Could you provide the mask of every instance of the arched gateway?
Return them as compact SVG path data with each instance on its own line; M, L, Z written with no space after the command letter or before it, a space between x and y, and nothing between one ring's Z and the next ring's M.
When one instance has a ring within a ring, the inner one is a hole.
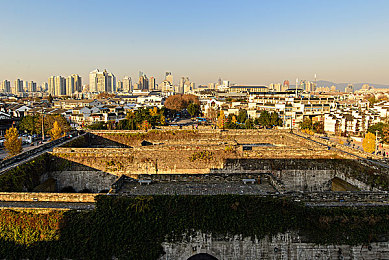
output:
M217 258L213 256L206 253L201 253L194 255L187 259L190 260L218 260Z

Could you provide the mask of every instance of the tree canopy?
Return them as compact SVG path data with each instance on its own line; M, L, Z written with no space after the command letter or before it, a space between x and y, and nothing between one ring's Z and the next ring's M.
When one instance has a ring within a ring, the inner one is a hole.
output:
M21 152L22 150L22 141L20 137L19 139L19 135L17 129L14 127L12 127L6 130L4 146L5 150L7 150L10 156L13 156Z
M187 109L190 103L191 104L192 103L197 105L200 106L200 102L197 96L190 94L177 94L175 95L169 96L166 100L164 104L166 108L177 111L180 111L184 109Z

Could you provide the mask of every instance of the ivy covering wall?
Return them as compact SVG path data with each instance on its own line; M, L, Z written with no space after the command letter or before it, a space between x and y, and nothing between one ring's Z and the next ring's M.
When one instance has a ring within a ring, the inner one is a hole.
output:
M308 208L298 203L283 199L255 196L221 195L219 196L140 196L136 197L102 196L97 197L97 206L95 210L82 212L72 211L63 212L55 211L49 213L23 212L0 210L0 258L15 259L27 258L32 259L62 258L81 259L110 259L114 256L120 259L156 259L164 253L160 243L164 241L182 241L184 235L197 230L215 235L233 235L240 234L246 237L262 237L288 231L297 231L313 243L328 244L368 244L376 240L382 235L389 235L389 207L361 208Z

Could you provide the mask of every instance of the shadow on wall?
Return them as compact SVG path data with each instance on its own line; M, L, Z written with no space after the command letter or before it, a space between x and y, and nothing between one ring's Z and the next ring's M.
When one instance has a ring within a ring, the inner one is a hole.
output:
M66 158L62 158L46 153L6 172L0 176L0 191L11 192L62 192L98 192L110 190L111 186L119 177L96 168L87 166L83 164L74 162Z
M76 139L60 147L73 148L131 148L131 146L124 144L126 143L115 141L114 138L109 139L103 136L90 133L87 133L87 134Z
M369 165L363 161L352 159L275 159L226 159L222 169L211 169L211 173L227 174L240 173L249 173L262 172L271 174L276 178L284 183L287 191L295 190L312 191L318 191L331 190L332 180L336 177L342 180L343 188L350 190L357 188L361 190L389 190L389 171L385 168L378 168L372 165ZM335 188L341 188L338 184Z

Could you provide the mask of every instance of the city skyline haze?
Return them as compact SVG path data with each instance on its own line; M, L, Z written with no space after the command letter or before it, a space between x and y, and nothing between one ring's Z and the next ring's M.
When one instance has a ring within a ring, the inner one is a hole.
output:
M336 82L367 82L389 84L389 50L389 37L386 32L389 27L389 2L384 0L366 1L312 1L220 1L108 1L14 1L5 0L0 3L1 10L0 23L1 40L0 80L8 79L12 82L17 78L47 83L48 77L55 75L67 76L76 73L83 77L83 83L87 84L89 72L97 68L101 70L107 69L120 79L127 75L137 79L138 71L142 71L148 76L155 76L158 83L162 82L165 71L173 72L175 84L183 76L187 76L198 85L217 81L218 77L242 84L267 84L288 79L293 83L296 78L314 81L315 72L320 79Z

